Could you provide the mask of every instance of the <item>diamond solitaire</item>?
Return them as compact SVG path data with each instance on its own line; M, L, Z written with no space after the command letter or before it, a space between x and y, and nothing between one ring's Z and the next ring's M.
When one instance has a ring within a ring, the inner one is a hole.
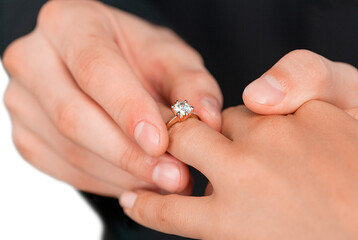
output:
M179 122L181 122L189 118L195 118L199 120L200 120L199 116L194 113L194 107L190 106L186 100L183 101L185 102L180 102L177 100L175 104L171 106L171 109L175 116L167 123L167 127L168 129L176 123Z
M179 114L181 118L190 114L194 108L188 104L186 100L183 102L176 101L175 105L172 106L173 111L175 115L177 115Z

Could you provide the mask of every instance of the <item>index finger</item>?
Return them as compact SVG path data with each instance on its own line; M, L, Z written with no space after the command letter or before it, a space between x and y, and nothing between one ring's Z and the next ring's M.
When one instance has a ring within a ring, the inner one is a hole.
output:
M123 131L128 136L134 138L144 151L153 156L159 156L165 152L168 142L167 132L156 103L140 82L139 78L123 55L124 55L115 42L114 29L107 30L112 26L108 19L104 17L99 19L98 14L93 12L93 8L87 8L87 4L97 4L95 9L101 10L101 5L96 2L86 3L73 3L68 7L67 1L52 1L41 11L39 25L47 37L57 50L80 88L105 110ZM62 24L56 24L60 19ZM80 11L75 11L78 6ZM57 26L55 31L52 26Z

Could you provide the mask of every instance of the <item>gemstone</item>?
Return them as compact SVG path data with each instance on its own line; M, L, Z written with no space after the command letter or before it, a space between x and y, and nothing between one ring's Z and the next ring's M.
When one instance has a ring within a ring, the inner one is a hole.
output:
M179 113L181 117L182 117L189 114L192 110L192 108L186 101L182 102L177 101L173 107L173 111L177 114Z

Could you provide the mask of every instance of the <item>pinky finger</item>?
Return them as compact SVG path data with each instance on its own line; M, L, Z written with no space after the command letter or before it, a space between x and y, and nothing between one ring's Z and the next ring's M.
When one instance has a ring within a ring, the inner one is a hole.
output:
M95 178L75 168L57 154L41 139L24 126L14 121L13 134L13 140L15 145L22 157L28 161L31 165L55 178L65 182L80 190L97 194L114 197L119 195L124 190Z
M126 214L140 224L164 233L173 234L198 239L204 239L202 235L205 231L207 220L207 213L210 209L210 197L200 197L184 196L173 194L163 196L153 192L143 190L139 190L136 192L126 192L121 195L119 199L119 203L123 207Z

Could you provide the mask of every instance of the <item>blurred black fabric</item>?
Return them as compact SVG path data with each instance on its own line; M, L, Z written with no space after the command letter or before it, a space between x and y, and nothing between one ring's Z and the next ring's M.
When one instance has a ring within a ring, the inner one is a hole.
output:
M358 67L358 0L215 0L104 0L103 2L112 5L158 24L170 27L202 54L207 67L219 83L223 92L225 101L224 107L235 105L242 103L241 95L244 88L247 84L261 75L283 56L290 51L300 48L308 49L320 54L332 60L346 62ZM137 225L126 217L119 206L117 200L86 193L81 193L100 215L105 223L104 239L184 239L178 237L162 234ZM1 0L0 11L0 49L2 54L7 45L15 39L30 32L36 24L36 16L44 0ZM202 192L205 185L205 179L196 172L196 194Z

